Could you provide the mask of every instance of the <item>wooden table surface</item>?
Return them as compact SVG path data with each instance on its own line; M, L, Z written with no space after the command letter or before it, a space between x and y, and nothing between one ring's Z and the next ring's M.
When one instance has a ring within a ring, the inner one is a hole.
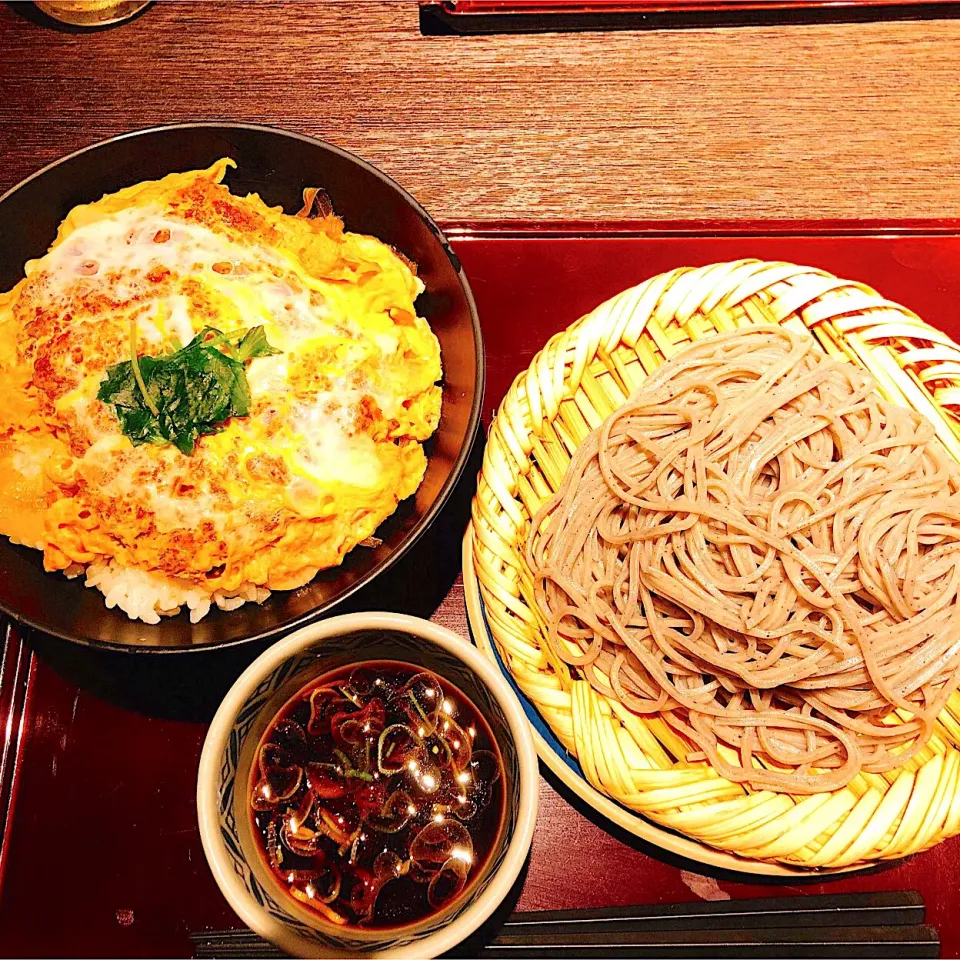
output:
M158 3L136 21L104 32L73 35L42 28L2 4L0 15L0 189L5 189L47 162L100 138L145 126L187 120L241 120L274 124L329 139L379 165L413 192L440 221L744 218L935 217L960 213L960 20L472 38L420 36L415 0L328 0L314 3Z

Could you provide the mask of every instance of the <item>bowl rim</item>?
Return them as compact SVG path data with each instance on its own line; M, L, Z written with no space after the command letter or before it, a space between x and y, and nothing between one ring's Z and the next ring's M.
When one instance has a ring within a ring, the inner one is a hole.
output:
M362 956L429 958L446 952L471 935L496 910L520 874L532 842L539 800L539 767L531 730L518 699L498 669L471 643L444 626L405 614L373 612L346 614L309 624L270 647L241 674L223 699L211 723L202 748L197 781L197 814L202 846L209 867L220 890L235 913L251 930L295 955L302 955L302 940L270 918L246 891L224 850L220 837L218 783L221 759L239 710L264 677L285 661L329 638L362 630L379 629L411 634L456 656L479 678L501 706L517 752L520 783L517 825L502 862L482 892L449 924L399 947L378 952L375 945ZM328 956L341 955L333 948Z
M451 264L467 303L475 348L475 389L464 440L447 477L430 506L392 553L348 586L342 593L285 624L235 639L179 646L132 645L82 636L54 629L8 604L0 602L0 611L23 625L82 647L142 657L194 654L227 649L276 638L315 622L397 563L420 539L436 520L463 474L480 425L486 378L486 360L481 326L472 290L459 258L452 249L446 236L424 207L400 184L377 167L353 153L318 137L265 124L241 122L193 121L139 128L93 142L53 161L25 177L0 195L0 205L28 183L82 155L121 141L158 133L197 129L212 130L248 130L298 140L327 150L357 165L397 192L424 223L437 240Z

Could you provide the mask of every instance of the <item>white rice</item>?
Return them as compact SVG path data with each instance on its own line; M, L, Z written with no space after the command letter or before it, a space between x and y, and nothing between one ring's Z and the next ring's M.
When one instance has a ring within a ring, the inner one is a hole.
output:
M189 610L190 621L195 624L208 613L213 602L222 610L234 610L249 601L261 604L269 597L271 591L246 581L237 590L208 592L186 580L123 566L112 560L92 562L86 569L86 585L101 590L108 608L119 607L131 619L153 624L159 623L162 616L176 616L185 605ZM69 569L66 574L75 576L81 571Z

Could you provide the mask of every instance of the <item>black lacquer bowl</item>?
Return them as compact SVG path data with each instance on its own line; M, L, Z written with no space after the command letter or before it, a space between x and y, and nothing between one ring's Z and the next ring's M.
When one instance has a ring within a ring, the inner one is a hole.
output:
M185 611L154 626L130 620L122 611L107 609L99 591L43 570L41 552L15 546L0 537L0 608L18 620L55 637L95 647L148 652L184 652L266 640L327 613L383 571L394 565L434 522L464 469L479 422L484 373L481 333L470 286L442 233L423 208L395 182L359 158L321 141L293 133L247 124L184 124L134 132L90 146L39 171L0 198L0 290L7 290L20 279L25 261L42 255L54 239L58 225L72 207L139 181L157 179L170 172L204 168L220 157L232 157L238 165L224 180L237 195L257 191L266 202L292 213L301 207L304 186L323 187L350 231L375 235L416 262L426 290L417 301L418 313L426 318L440 341L444 373L442 418L436 435L427 443L428 465L421 488L376 533L384 542L376 549L356 548L339 568L321 573L314 581L293 592L275 592L263 605L247 604L233 612L213 610L199 624L191 624Z

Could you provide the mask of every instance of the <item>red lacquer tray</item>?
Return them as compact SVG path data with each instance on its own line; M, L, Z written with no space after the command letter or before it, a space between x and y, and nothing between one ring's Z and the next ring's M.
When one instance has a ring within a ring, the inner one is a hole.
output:
M729 26L802 22L864 22L873 20L938 18L956 15L956 4L948 0L420 0L421 29L424 34L459 34L612 30L724 25Z
M46 660L31 654L14 631L8 631L0 676L0 812L5 826L0 851L0 953L7 956L191 956L190 932L239 925L214 884L203 857L195 819L194 781L205 725L195 720L151 717L94 695L91 686L113 699L189 718L207 711L242 663L212 656L91 661L34 638ZM584 225L538 230L503 225L496 230L452 226L448 231L473 285L486 340L488 383L484 410L487 421L511 381L549 337L611 294L671 267L750 257L808 263L870 284L960 339L960 221L921 224L767 224L614 225L599 231ZM939 927L944 957L960 956L960 925L954 905L960 882L960 845L954 840L905 862L828 883L800 878L773 884L724 875L698 876L696 864L665 859L665 854L613 834L543 782L537 834L518 904L521 910L866 890L918 889L927 901L927 921ZM376 584L356 604L425 613L467 636L462 590L453 580L473 474L470 470L446 517L390 584Z
M445 7L450 13L461 14L502 13L512 14L546 12L553 13L680 11L714 11L726 9L753 10L838 6L865 7L904 7L921 5L920 0L423 0L422 5ZM952 0L926 0L926 5L944 5Z

